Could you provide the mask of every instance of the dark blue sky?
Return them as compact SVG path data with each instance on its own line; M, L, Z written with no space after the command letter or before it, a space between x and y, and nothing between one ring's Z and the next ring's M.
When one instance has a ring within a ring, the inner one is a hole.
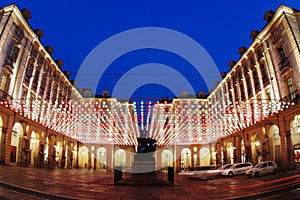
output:
M20 9L27 8L31 10L32 18L29 23L33 29L40 28L44 32L44 37L41 41L45 46L49 45L53 46L55 51L53 55L53 59L62 59L64 63L63 70L70 70L74 79L77 71L88 54L100 43L114 35L127 30L143 27L160 27L174 30L184 34L196 40L209 54L221 72L230 70L227 65L230 60L238 60L239 56L237 52L242 45L247 47L251 44L250 33L253 29L261 30L265 24L263 18L265 11L270 9L275 11L282 4L295 8L300 10L300 0L274 0L270 1L254 0L250 1L226 0L218 0L202 1L198 0L188 1L154 1L111 1L89 0L85 1L57 0L46 1L28 0L0 0L0 7L13 3L17 4ZM184 74L196 91L204 90L207 94L207 89L203 83L201 75L197 74L191 65L180 57L169 52L152 49L141 49L121 56L111 64L101 78L97 91L99 92L105 89L112 91L116 83L123 73L138 65L149 63L161 63L169 66ZM172 97L172 92L168 87L157 84L146 84L135 91L133 97ZM153 74L159 74L159 70Z

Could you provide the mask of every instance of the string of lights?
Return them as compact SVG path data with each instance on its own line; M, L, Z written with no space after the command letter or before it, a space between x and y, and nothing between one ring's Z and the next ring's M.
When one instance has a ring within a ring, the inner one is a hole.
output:
M235 102L228 105L224 103L212 103L205 99L175 99L172 103L148 102L133 102L132 104L127 102L120 102L115 99L88 99L82 102L70 101L67 103L55 101L55 102L37 99L18 100L15 99L11 100L0 101L0 104L29 119L62 134L85 143L113 144L118 145L137 145L137 138L141 136L141 131L146 130L147 136L157 140L157 144L162 146L166 145L187 144L206 144L235 133L243 129L268 118L273 115L294 105L293 102L277 101L273 100L269 101Z

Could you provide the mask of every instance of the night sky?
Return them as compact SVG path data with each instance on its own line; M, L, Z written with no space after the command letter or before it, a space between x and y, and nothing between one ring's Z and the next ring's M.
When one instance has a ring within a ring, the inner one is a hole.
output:
M62 59L64 63L63 70L69 70L72 74L71 79L76 79L80 76L91 79L97 75L99 82L94 91L99 94L103 90L108 90L113 94L114 87L124 74L137 66L147 66L151 68L151 63L157 63L151 72L145 70L144 76L153 77L153 82L140 83L139 87L133 90L132 94L118 96L118 98L154 98L179 96L169 86L160 84L157 77L162 77L166 80L175 81L182 76L186 78L196 92L201 91L208 93L208 89L203 81L207 73L199 73L190 62L175 53L164 49L148 48L142 48L120 55L107 66L99 66L101 62L95 62L95 71L77 74L78 70L93 49L107 39L122 32L133 29L147 27L158 27L173 30L193 39L205 49L217 67L220 72L229 72L228 64L230 60L239 60L238 49L242 46L248 47L252 41L249 36L252 30L261 30L266 23L263 19L265 11L270 10L276 11L279 6L283 4L300 10L300 0L280 0L264 1L260 0L244 1L231 0L225 1L221 0L201 1L197 0L189 1L109 1L89 0L85 1L57 0L46 1L26 0L13 1L7 0L0 0L0 7L14 3L21 9L28 8L31 12L32 18L29 22L33 29L40 28L45 36L40 40L44 46L50 45L54 47L53 60ZM137 71L127 76L133 81L139 79L142 75ZM178 74L168 71L159 70L162 65L175 69ZM84 87L91 87L80 81L77 86ZM101 68L105 69L103 73L99 73L96 69ZM201 67L208 71L209 67L203 64ZM125 90L131 84L123 84ZM217 73L216 80L220 77Z

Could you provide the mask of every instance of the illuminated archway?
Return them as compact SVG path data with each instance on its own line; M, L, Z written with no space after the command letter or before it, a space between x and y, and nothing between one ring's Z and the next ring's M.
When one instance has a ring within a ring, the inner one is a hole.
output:
M39 151L39 134L34 131L32 131L30 141L30 164L36 166L37 166L38 159L39 153L38 155Z
M192 167L191 156L192 156L191 151L189 148L183 148L181 151L181 169L183 170L187 170Z
M106 169L107 165L107 149L105 147L101 147L97 149L97 169Z
M115 153L115 157L114 161L115 165L113 166L122 166L124 167L126 163L126 154L125 150L121 149L118 149Z
M6 136L7 135L3 134L2 130L3 124L2 116L0 114L0 164L4 164L4 155L5 147L4 149L5 144L5 140Z
M23 128L21 124L19 123L15 123L13 127L11 142L10 158L10 162L13 163L18 163L22 165L22 157L25 163L26 161L25 155L22 155L22 145L23 145L25 149L27 144L25 139L23 144Z
M173 153L168 149L166 149L162 151L162 167L163 169L168 167L172 167L173 165Z
M78 161L79 168L87 168L89 164L89 155L88 155L89 153L88 148L85 146L81 146L79 149L79 163Z
M252 156L253 159L252 160L253 164L256 164L260 162L261 150L261 143L260 139L261 137L259 133L255 133L251 138L251 142Z
M275 160L280 166L281 160L281 149L280 145L281 145L280 139L280 135L278 126L276 125L272 125L269 130L269 135L268 133L269 138L270 152L270 159L273 160Z
M202 147L199 152L200 158L200 165L202 166L206 166L210 165L211 156L210 151L207 147Z
M291 134L291 138L292 152L291 152L295 163L299 166L300 164L300 115L296 115L292 121L291 122L290 126Z

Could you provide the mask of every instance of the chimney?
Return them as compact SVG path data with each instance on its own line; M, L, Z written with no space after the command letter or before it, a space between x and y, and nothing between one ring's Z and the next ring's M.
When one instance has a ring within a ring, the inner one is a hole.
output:
M63 65L63 61L59 59L57 60L55 60L55 62L60 69L61 69Z
M232 69L236 63L236 62L232 60L228 63L228 67L229 65Z
M197 96L199 97L197 98L205 98L205 92L203 91L199 91Z
M46 51L50 54L51 57L54 52L54 50L52 46L47 46L45 47Z
M240 47L238 51L238 52L240 55L241 57L247 50L247 48L243 46L244 47Z
M221 76L223 80L226 76L228 74L225 72L221 72Z
M38 37L40 39L44 37L44 35L41 29L35 29L34 31L35 33Z
M69 79L71 74L70 71L63 71L63 72L68 79Z
M102 97L105 97L103 98L107 97L106 98L109 97L109 91L107 90L103 90L102 93Z
M265 12L263 19L267 21L268 24L272 19L274 15L274 11L270 10L269 10Z
M252 30L250 34L250 38L254 41L256 37L257 37L260 32L257 30Z
M28 22L28 20L32 18L30 10L26 8L25 8L21 10L21 12L25 20Z

